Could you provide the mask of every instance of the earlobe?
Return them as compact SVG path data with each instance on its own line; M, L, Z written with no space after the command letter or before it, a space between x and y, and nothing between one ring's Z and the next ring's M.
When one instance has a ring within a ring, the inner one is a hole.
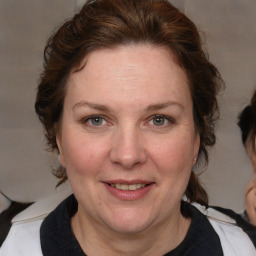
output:
M193 167L196 163L197 159L197 157L194 157L193 162Z
M65 160L64 155L62 150L62 146L61 139L60 135L57 135L56 138L56 145L57 143L59 153L58 160L62 167L65 167Z
M200 137L199 133L196 133L195 138L194 150L193 161L193 165L195 165L197 161L198 157L199 150L200 146Z
M58 149L59 157L58 155L58 160L61 166L64 167L65 167L65 160L62 148L62 143L61 136L60 127L58 123L56 122L54 125L55 132L56 136L56 142Z

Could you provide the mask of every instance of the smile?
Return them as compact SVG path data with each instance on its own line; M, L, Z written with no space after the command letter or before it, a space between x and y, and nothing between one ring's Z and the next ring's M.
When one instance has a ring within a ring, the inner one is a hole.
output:
M116 183L118 184L111 184L111 187L113 187L120 190L127 191L134 191L145 187L147 185L145 184L122 184Z
M155 182L146 181L142 180L124 181L126 180L114 180L110 181L104 182L102 183L104 184L106 189L111 195L120 200L130 201L142 199L144 197L155 187Z

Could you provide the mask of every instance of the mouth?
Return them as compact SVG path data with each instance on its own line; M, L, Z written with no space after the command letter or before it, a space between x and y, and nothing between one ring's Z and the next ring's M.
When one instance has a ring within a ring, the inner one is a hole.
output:
M136 200L141 199L148 194L151 189L153 188L155 183L153 182L137 180L132 181L116 180L115 181L111 181L103 182L107 190L108 191L109 191L111 195L119 199L124 200Z
M119 190L128 191L135 191L139 189L143 188L148 185L146 184L139 183L135 184L127 184L113 183L115 184L111 183L113 184L109 184L110 186Z

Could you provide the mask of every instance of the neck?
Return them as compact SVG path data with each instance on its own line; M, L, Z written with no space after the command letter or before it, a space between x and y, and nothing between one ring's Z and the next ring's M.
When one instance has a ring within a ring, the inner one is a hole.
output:
M78 212L72 219L71 223L73 231L82 249L88 256L95 255L96 251L98 256L108 255L117 256L151 256L162 255L177 247L184 239L187 233L191 220L183 217L179 211L178 213L168 219L150 227L138 233L122 233L111 230L99 223L95 225L90 219L86 219Z

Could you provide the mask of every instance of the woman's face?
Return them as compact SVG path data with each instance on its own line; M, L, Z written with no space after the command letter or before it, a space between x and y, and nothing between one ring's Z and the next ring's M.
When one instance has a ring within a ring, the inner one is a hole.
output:
M106 228L120 232L139 232L158 225L165 225L171 218L180 214L180 201L186 188L198 152L200 141L194 126L192 102L187 79L185 73L175 62L172 55L164 48L142 45L135 46L125 46L113 49L103 49L92 52L86 59L86 66L80 71L72 73L68 82L60 133L57 138L60 154L61 163L66 168L69 180L79 205L77 214L92 225Z

